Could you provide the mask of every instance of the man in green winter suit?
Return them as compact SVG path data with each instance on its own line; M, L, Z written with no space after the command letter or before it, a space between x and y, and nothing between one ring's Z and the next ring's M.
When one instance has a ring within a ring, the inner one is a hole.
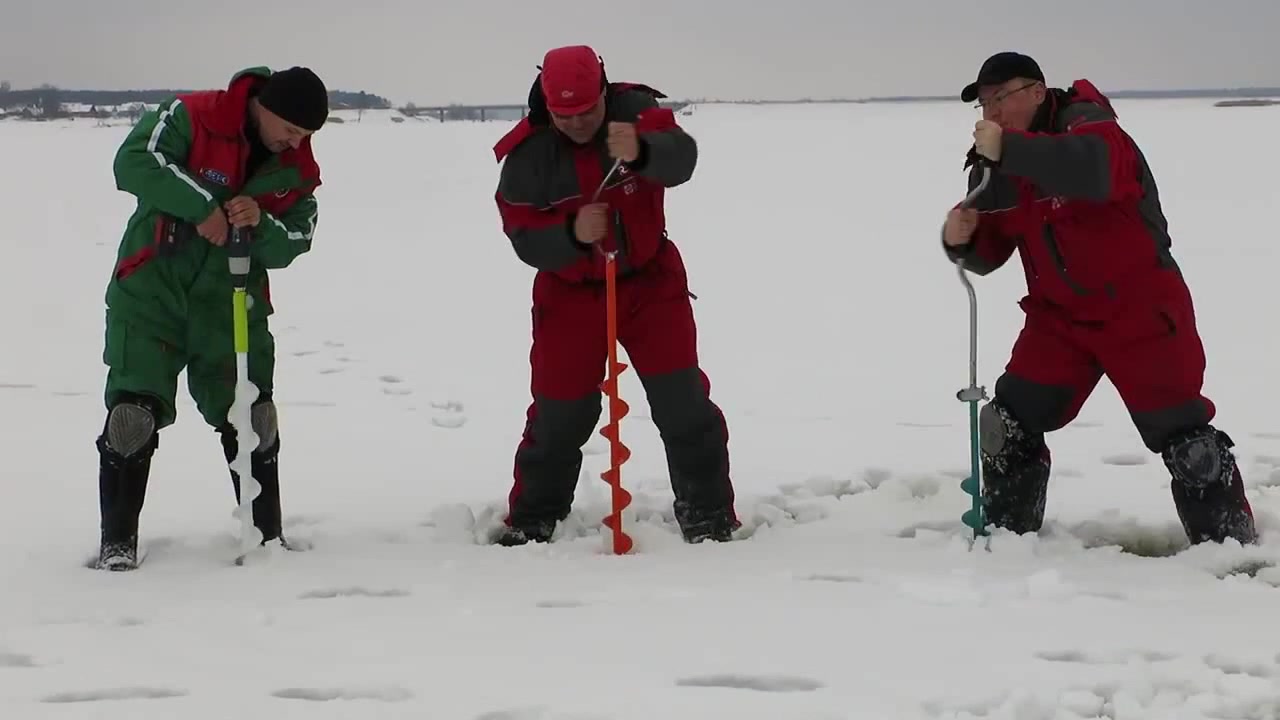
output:
M319 169L311 151L311 135L322 127L328 114L328 94L321 80L308 69L297 67L274 73L266 68L250 68L235 75L226 89L195 92L169 98L137 122L113 160L117 188L137 197L137 208L127 224L107 293L104 361L108 367L105 392L107 415L99 440L101 536L98 569L127 570L137 567L138 523L159 431L176 421L177 375L185 368L188 388L204 420L220 434L228 464L237 454L236 433L228 419L236 384L236 361L233 343L232 284L226 246L232 228L251 228L251 273L248 279L249 378L261 392L252 409L252 426L260 441L252 453L252 472L262 489L253 504L253 519L265 542L278 539L283 545L277 459L280 442L273 400L274 341L266 320L271 313L267 269L285 268L310 248L318 216L314 191L320 184ZM239 498L239 477L232 471L233 486Z

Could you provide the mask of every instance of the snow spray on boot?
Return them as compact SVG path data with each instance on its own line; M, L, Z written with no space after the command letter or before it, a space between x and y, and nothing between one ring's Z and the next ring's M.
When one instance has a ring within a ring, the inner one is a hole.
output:
M982 500L978 403L988 398L985 387L977 385L977 364L978 318L976 293L964 266L964 258L955 260L960 279L967 292L969 304L969 385L956 393L958 399L969 404L970 443L970 474L961 484L962 490L972 498L971 508L962 514L962 522L973 530L975 542L978 537L987 535L985 515ZM982 174L979 182L960 204L960 208L969 208L988 185L992 172L990 163L983 157L979 162Z

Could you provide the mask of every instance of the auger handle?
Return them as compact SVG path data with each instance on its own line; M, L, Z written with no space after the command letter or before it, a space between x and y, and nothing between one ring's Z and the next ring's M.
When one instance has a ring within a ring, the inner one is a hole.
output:
M970 333L969 386L958 394L959 399L968 402L975 402L985 398L985 392L977 386L977 305L976 292L964 266L964 258L958 258L955 262L960 280L968 293L970 314ZM979 163L982 173L979 182L960 203L961 208L970 208L990 182L992 171L990 161L985 158L980 158Z
M228 244L229 267L234 288L241 290L246 289L250 266L250 246L252 237L250 227L232 228Z
M958 275L967 292L969 303L969 385L957 393L957 398L969 405L969 438L970 474L961 484L962 491L971 497L971 508L962 514L962 523L973 530L974 540L987 534L985 513L982 496L978 403L987 397L985 389L977 384L978 328L978 311L976 293L964 266L964 257L956 260ZM970 208L989 184L992 173L991 162L985 158L980 158L981 177L977 185L966 196L960 204L961 208Z

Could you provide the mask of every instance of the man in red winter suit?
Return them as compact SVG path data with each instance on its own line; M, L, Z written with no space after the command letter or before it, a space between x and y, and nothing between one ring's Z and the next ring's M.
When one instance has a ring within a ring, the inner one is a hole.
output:
M1007 366L980 418L985 502L990 524L1020 533L1038 531L1043 521L1051 459L1043 436L1071 422L1104 374L1120 394L1147 449L1160 455L1171 475L1174 504L1190 542L1256 541L1256 529L1228 436L1210 424L1216 408L1201 392L1206 359L1197 328L1191 293L1171 252L1171 240L1152 173L1134 140L1120 127L1110 101L1085 79L1065 90L1049 88L1035 60L1008 51L990 57L960 98L978 102L984 117L976 125L969 163L994 165L991 181L971 210L952 209L942 232L946 254L980 275L997 270L1018 250L1026 276L1029 294L1020 303L1027 316ZM976 167L969 177L971 190L980 178Z
M496 200L505 232L518 258L538 270L533 283L531 377L532 402L517 452L508 515L496 543L507 545L549 541L557 524L570 510L582 461L581 450L599 421L607 355L604 252L618 252L618 339L644 386L654 421L664 442L674 497L674 514L686 542L727 541L739 524L734 513L725 419L709 396L710 382L698 365L695 324L683 261L665 228L664 191L689 181L697 162L697 144L656 101L664 95L646 86L608 82L601 60L589 46L572 46L549 50L530 91L528 115L494 147L498 161L503 162ZM594 195L616 160L623 162L595 199Z

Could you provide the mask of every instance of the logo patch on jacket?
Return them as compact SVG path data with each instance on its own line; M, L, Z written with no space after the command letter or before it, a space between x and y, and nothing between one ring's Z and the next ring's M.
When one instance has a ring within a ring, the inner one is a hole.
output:
M200 173L202 177L212 182L225 187L230 185L230 181L228 175L218 170L211 168L203 168Z

